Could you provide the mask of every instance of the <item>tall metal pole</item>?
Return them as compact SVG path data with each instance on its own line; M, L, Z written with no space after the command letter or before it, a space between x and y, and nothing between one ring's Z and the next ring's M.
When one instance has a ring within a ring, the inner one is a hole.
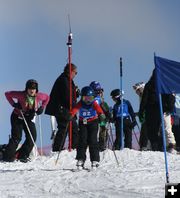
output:
M123 79L122 64L122 59L120 56L120 84L121 98L121 129L120 140L120 144L122 150L123 148Z
M70 21L70 17L68 14L69 27L68 42L67 41L68 51L68 56L69 72L69 91L70 89L69 98L70 96L69 101L69 109L71 112L72 108L72 79L71 75L72 77L71 71L72 71L71 67L72 59L72 37L71 26ZM72 145L72 120L69 124L69 151L71 151Z

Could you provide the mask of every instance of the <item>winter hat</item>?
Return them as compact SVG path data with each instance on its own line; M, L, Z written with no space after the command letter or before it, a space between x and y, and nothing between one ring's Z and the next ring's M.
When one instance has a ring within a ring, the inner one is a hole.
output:
M116 98L116 99L123 95L124 95L124 90L121 91L120 89L115 89L113 90L112 90L110 94L112 98Z
M145 83L143 82L140 82L136 83L134 86L133 84L133 89L136 91L140 89L143 91L144 87L145 87Z
M36 92L38 92L38 82L36 80L32 79L31 79L27 81L26 84L25 91L27 91L29 89L36 89Z

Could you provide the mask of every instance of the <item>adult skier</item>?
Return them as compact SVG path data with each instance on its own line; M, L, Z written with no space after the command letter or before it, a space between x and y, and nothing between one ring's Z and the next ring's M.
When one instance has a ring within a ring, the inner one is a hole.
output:
M150 141L148 141L148 139L147 130L145 118L141 124L140 135L139 141L140 149L141 151L145 151L149 149L148 146L148 142L150 145ZM145 83L144 82L140 82L135 84L134 83L133 88L138 96L139 96L139 101L140 103L142 98L144 87L145 87ZM135 115L138 116L138 115L139 114Z
M152 74L149 80L145 85L139 110L139 120L142 122L145 118L147 129L147 134L149 139L151 143L152 150L155 151L162 151L162 140L160 126L161 128L161 122L159 104L158 96L156 92L155 75L155 70L153 70ZM176 143L173 132L172 133L171 114L172 114L174 110L175 100L175 96L172 94L162 94L162 103L164 120L166 137L167 143L167 150L170 152L176 152L175 149Z
M57 152L55 151L59 151L61 145L64 145L64 142L61 142L65 139L64 136L66 133L67 120L66 117L68 115L70 106L70 101L69 70L69 64L65 64L67 65L64 68L64 70L56 80L52 88L50 95L50 100L46 108L45 113L51 116L55 116L57 124L58 130L55 136L54 141L52 147L52 151ZM77 99L77 86L75 86L75 84L73 80L77 74L77 69L76 65L72 64L71 65L71 73L72 93L72 107L74 107L76 103ZM77 145L78 137L78 128L76 118L75 116L72 120L72 148L75 149Z
M38 92L38 83L35 79L31 79L26 82L25 90L21 91L11 91L5 92L5 95L8 101L14 108L14 109L11 115L11 136L3 154L3 160L8 162L12 162L15 160L15 156L17 157L16 158L23 162L27 162L29 157L29 155L33 148L34 144L36 140L36 128L35 124L33 120L35 115L39 115L43 113L43 111L49 100L49 96L47 94ZM25 135L25 140L24 142L18 151L16 151L17 148L21 140L22 136L22 132L24 129Z

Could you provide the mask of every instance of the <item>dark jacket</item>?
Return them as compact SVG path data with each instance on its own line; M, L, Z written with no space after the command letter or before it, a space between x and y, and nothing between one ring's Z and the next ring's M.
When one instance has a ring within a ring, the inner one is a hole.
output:
M163 112L169 113L173 113L174 112L175 100L175 96L171 94L162 94L162 100Z
M54 115L55 116L59 114L61 106L62 107L66 109L70 109L70 90L69 81L69 77L64 71L56 80L52 88L50 95L50 100L46 108L45 113L46 114L50 115ZM72 79L72 106L73 108L76 103L76 88L74 83Z
M142 113L149 108L159 108L159 104L158 99L155 88L155 83L151 81L148 81L145 86L142 97L140 105L139 113Z
M151 77L151 78L146 84L143 92L142 99L140 104L140 108L139 113L140 114L149 109L152 110L153 108L156 112L157 109L159 109L159 101L155 86L155 81L153 77ZM175 97L171 94L162 94L162 102L163 112L165 112L169 113L173 112L175 103Z

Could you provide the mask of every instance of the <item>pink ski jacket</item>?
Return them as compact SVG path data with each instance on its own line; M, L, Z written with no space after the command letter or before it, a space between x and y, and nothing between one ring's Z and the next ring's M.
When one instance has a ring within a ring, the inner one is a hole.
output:
M27 92L25 91L7 91L9 92L5 92L5 95L9 103L13 106L14 103L16 102L20 103L23 112L28 112L26 111L30 110L29 105L27 103ZM36 92L34 107L32 108L36 111L41 105L43 109L44 109L47 104L48 104L49 100L49 96L47 94L38 92L37 94ZM19 109L14 108L14 113L20 116L21 114L19 110Z

